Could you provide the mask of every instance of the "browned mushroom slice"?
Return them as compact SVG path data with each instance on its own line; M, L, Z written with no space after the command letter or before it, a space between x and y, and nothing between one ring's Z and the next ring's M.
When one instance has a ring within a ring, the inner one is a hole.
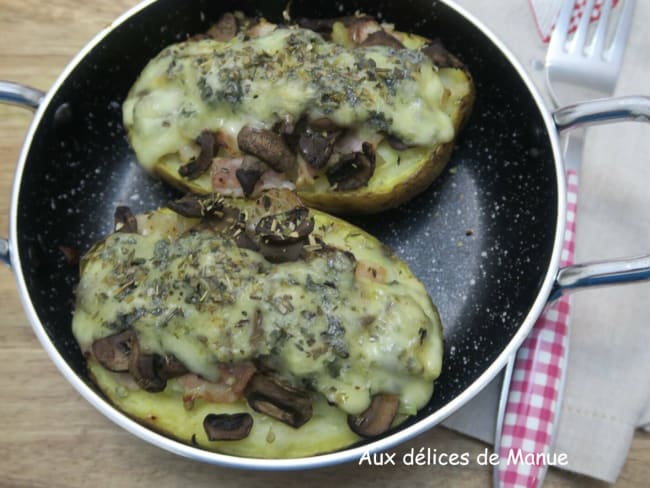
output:
M406 47L396 38L382 29L374 32L370 33L364 41L359 45L363 47L378 46L384 46L392 48L398 50Z
M208 216L215 216L219 217L223 216L224 204L224 200L222 196L218 194L208 197L191 194L187 194L181 198L173 201L167 202L166 206L175 212L185 217L192 218L200 218Z
M264 172L270 169L264 162L254 156L248 155L244 157L241 167L236 170L236 176L241 186L245 196L250 196L253 192L255 186Z
M390 428L398 410L399 404L399 397L392 394L378 394L374 396L368 409L358 416L348 416L348 423L351 429L356 433L364 437L371 437L383 434Z
M300 241L292 243L282 242L272 242L266 239L262 239L259 244L257 251L265 257L268 262L275 263L294 262L301 258L304 246L304 242Z
M312 402L308 393L277 382L269 376L257 373L249 382L244 392L250 406L256 411L267 415L293 427L298 428L307 422L312 417Z
M341 133L340 131L327 132L325 131L318 131L308 128L300 135L298 142L298 151L305 161L311 166L316 169L320 169L324 167L332 155L334 145Z
M115 211L114 216L114 232L133 233L137 233L138 228L136 219L130 208L126 206L118 206Z
M259 252L261 246L257 242L244 232L238 232L234 237L235 242L238 248L243 249L247 249L253 251Z
M172 354L168 354L164 356L155 355L155 363L154 365L157 376L164 380L175 378L183 375L189 373L189 371L185 365Z
M310 121L308 126L313 130L321 132L325 131L326 132L335 132L341 129L332 119L325 117L320 117Z
M415 146L410 145L406 143L398 137L391 134L386 134L385 139L392 148L396 150L401 151L408 149Z
M213 25L206 33L209 37L222 42L227 42L236 36L239 26L237 18L231 13L225 13L216 24Z
M301 18L296 20L296 24L303 28L308 29L323 35L326 38L331 35L333 27L336 22L340 22L347 27L358 22L376 21L373 17L367 16L345 16L343 17L325 19L311 18Z
M191 179L196 179L204 173L210 168L213 159L218 149L218 143L213 132L208 130L203 130L197 138L196 141L200 148L200 152L198 157L180 167L179 170L179 174L184 177Z
M436 39L422 49L422 53L429 57L436 66L440 68L452 68L465 69L464 64L457 57L452 54L445 48L440 40Z
M111 371L120 372L128 371L129 367L129 358L134 343L138 341L135 333L131 328L124 331L95 341L92 343L92 351L95 358L100 364Z
M273 131L279 134L289 135L293 134L296 127L296 122L293 116L289 115L286 115L280 119L273 127Z
M237 142L240 150L249 154L256 156L265 162L276 171L281 172L286 172L294 168L296 163L296 159L295 154L291 151L283 137L279 134L267 129L260 129L248 126L244 126L240 131L237 137Z
M264 217L256 224L255 233L271 242L280 242L293 243L307 236L313 231L314 225L314 219L310 215L309 209L305 207L297 207L289 211Z
M364 142L362 152L358 152L342 155L338 162L328 169L326 173L329 182L332 186L336 186L336 191L347 191L354 190L366 185L374 173L375 165L375 155L374 150L369 143Z
M253 419L251 415L247 413L239 413L235 414L208 414L204 419L203 426L209 441L232 440L241 440L248 436L253 425Z
M137 384L143 389L149 392L159 392L165 389L166 384L166 380L160 377L157 370L157 364L159 361L155 354L145 354L141 352L138 342L135 340L129 358L129 363L128 368L129 372Z

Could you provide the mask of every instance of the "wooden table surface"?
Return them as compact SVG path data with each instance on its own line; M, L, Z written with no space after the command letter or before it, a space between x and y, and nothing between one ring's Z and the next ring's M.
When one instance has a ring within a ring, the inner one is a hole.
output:
M362 467L352 464L300 473L272 473L246 472L200 464L171 454L145 443L120 429L87 404L58 372L36 339L21 306L11 271L2 265L0 272L0 487L162 486L236 486L259 485L288 487L309 484L313 486L435 486L482 487L490 484L490 470L473 462L467 467L428 466L417 468L400 465L393 467ZM47 3L30 0L0 0L0 79L9 79L46 90L75 53L98 31L136 2L132 0L113 0L109 2L94 0L53 0ZM19 109L2 106L0 110L0 236L6 233L14 167L31 115ZM397 450L398 456L409 449L427 447L448 453L470 453L473 459L488 446L441 428L436 428ZM646 487L650 478L650 435L638 432L617 487ZM605 485L583 477L551 470L546 487L589 487Z

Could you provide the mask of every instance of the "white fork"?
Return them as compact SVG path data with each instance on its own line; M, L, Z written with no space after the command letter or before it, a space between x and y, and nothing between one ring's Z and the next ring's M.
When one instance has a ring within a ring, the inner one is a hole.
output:
M545 64L546 84L553 102L556 106L577 102L575 90L567 93L567 85L577 87L582 90L582 99L595 97L584 97L585 90L595 91L601 96L611 96L614 91L620 70L631 24L635 4L635 0L623 0L614 30L610 21L614 0L605 0L601 8L601 15L594 27L590 21L597 0L589 0L584 8L582 16L574 34L569 34L570 24L574 2L569 0L564 2L558 17L548 49Z
M503 458L514 449L535 453L550 453L561 405L568 353L568 323L570 307L569 297L565 297L549 306L515 356L508 363L504 376L495 437L495 451L501 455L501 461L493 473L494 486L535 488L542 485L546 472L546 465L508 464ZM546 84L555 107L590 98L613 95L620 70L631 24L635 0L619 0L624 3L617 7L618 19L613 23L613 0L605 0L598 21L592 26L591 17L597 0L588 0L576 30L573 34L569 33L571 18L576 0L565 0L560 11L546 56ZM566 137L563 154L568 183L568 206L565 239L562 256L562 266L572 264L573 258L578 177L584 139L584 130L574 130ZM544 409L537 408L540 397L534 386L540 381L544 381ZM556 366L559 372L550 374L549 366ZM549 350L558 352L549 354Z
M614 92L620 71L632 21L635 0L622 0L623 4L616 8L620 10L615 26L611 19L614 0L605 0L601 8L600 18L594 27L591 23L591 17L597 0L588 0L577 28L573 34L569 33L574 4L574 0L565 0L559 15L549 45L545 62L545 79L547 88L555 108L575 103L584 99L611 96ZM565 139L564 158L566 169L577 171L580 165L584 141L584 131L575 131Z

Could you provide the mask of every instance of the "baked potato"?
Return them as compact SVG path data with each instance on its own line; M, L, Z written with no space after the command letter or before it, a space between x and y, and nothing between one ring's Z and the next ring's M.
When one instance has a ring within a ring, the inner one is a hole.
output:
M295 188L303 201L309 206L335 213L375 213L401 204L426 188L441 173L451 154L456 137L471 111L475 91L469 72L458 59L445 50L442 45L414 34L402 33L365 15L335 19L301 19L287 27L229 12L205 35L167 47L145 67L123 104L123 120L140 165L176 187L202 195L215 191L232 196L254 197L267 188Z
M121 410L146 425L179 440L211 450L246 457L285 458L306 456L343 448L365 437L379 436L427 404L440 371L443 351L440 318L426 291L407 266L371 235L338 218L304 207L291 191L269 190L256 199L225 199L219 195L187 196L161 209L136 216L122 206L116 212L115 232L93 246L81 260L72 328L97 387Z

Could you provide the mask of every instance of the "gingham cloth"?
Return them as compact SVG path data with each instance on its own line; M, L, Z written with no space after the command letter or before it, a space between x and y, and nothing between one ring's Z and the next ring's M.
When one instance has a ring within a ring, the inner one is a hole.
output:
M568 350L568 327L571 301L568 295L547 306L528 337L517 353L503 422L501 442L499 450L500 459L499 476L504 487L513 488L535 488L547 467L547 463L537 456L538 453L550 453L558 413L560 408ZM565 233L560 266L567 266L574 262L576 216L578 181L577 173L572 170L567 172L567 209ZM539 459L540 463L530 464L531 455L533 459Z
M529 0L530 5L534 15L538 32L544 43L548 43L558 14L564 0ZM570 28L570 32L574 31L582 15L588 0L576 0L573 14L571 19ZM600 18L602 6L606 0L596 0L594 7L591 13L591 22ZM613 0L613 6L615 7L619 0Z

